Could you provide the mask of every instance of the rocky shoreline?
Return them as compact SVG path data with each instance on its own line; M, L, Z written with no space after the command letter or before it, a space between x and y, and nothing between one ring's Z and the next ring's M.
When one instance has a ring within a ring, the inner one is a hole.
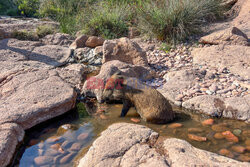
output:
M200 44L182 44L167 52L161 49L158 43L136 39L123 38L114 40L104 40L98 37L81 35L76 39L66 34L56 33L35 41L23 41L12 38L10 30L22 30L33 31L38 25L45 24L57 25L57 23L29 19L25 20L6 18L0 18L0 66L1 70L0 81L0 164L7 166L10 162L18 144L22 141L26 130L40 123L64 113L75 107L76 100L81 98L81 93L86 94L87 80L83 86L87 73L98 70L102 64L100 75L96 77L103 80L107 79L119 69L125 75L130 77L143 78L145 83L155 87L170 101L176 105L215 117L223 117L250 122L250 71L249 26L249 10L250 0L244 1L244 6L240 0L236 4L242 5L239 15L231 21L226 23L230 26L222 30L214 32L200 39ZM164 157L147 146L132 145L135 150L130 150L131 153L139 149L149 150L150 154L156 154L156 159L160 158L163 165L170 165ZM98 97L102 94L101 89L94 89L89 95ZM178 160L179 158L174 155L171 159L172 164L186 163ZM218 161L220 165L227 162L240 163L229 159ZM170 143L176 142L188 145L174 138ZM130 160L140 165L143 161ZM203 155L216 156L209 153L200 153ZM208 163L201 160L197 163L203 164ZM113 160L118 161L120 155ZM142 138L149 139L150 135ZM123 158L127 159L122 153ZM128 127L123 125L120 127Z

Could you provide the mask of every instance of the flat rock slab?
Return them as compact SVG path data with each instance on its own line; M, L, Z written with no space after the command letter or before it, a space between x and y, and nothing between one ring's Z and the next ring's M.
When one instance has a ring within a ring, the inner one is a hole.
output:
M22 129L27 129L41 122L49 119L66 112L73 108L75 103L76 95L73 89L59 77L58 77L56 72L52 71L44 70L24 70L7 77L7 78L0 83L0 123L13 122L18 124L24 128Z
M172 167L187 166L193 166L197 165L206 166L230 166L234 165L241 166L248 166L250 163L244 163L228 158L206 151L198 149L192 146L187 142L182 140L173 138L164 140L160 147L162 152L165 152L160 154L158 149L153 146L156 142L158 138L158 134L152 130L144 126L126 123L118 123L110 126L102 133L100 137L96 139L91 147L84 157L80 161L78 167L103 167L101 166L110 167L114 166L129 167L138 167L136 166L145 167L150 167L154 166L161 167L174 166Z
M234 74L239 75L245 79L250 79L250 65L249 67L250 61L250 47L246 46L234 45L221 45L217 46L212 46L204 48L197 48L192 51L193 61L194 64L203 65L207 65L211 67L217 68L217 69L226 67L226 68L230 70L230 72Z

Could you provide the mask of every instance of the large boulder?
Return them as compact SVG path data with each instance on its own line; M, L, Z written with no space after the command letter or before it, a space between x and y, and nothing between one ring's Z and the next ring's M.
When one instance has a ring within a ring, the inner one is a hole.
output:
M249 67L250 61L250 47L246 46L232 45L220 45L216 46L212 46L203 48L198 48L194 49L191 53L193 57L193 63L199 65L206 65L213 68L221 69L226 68L232 73L236 75L240 75L242 78L247 79L245 80L250 79L250 65Z
M73 49L81 48L85 47L85 43L88 39L89 37L86 35L82 35L78 36L74 42L70 45L70 48Z
M24 129L27 129L44 121L64 113L75 107L76 94L73 88L71 87L61 79L55 71L43 70L28 69L26 70L22 70L14 74L10 75L6 78L0 83L0 124L11 122L17 123L19 125Z
M103 63L113 60L118 60L129 64L141 66L146 67L148 67L148 61L146 56L146 52L143 51L137 43L133 42L127 38L121 38L119 39L111 40L107 40L104 42L103 49Z
M118 123L110 126L96 139L88 151L85 155L80 161L78 167L98 167L105 166L138 167L136 166L145 167L149 167L153 166L162 167L174 167L195 165L204 166L248 166L248 163L244 163L228 158L206 151L198 149L192 146L188 142L178 139L172 138L163 140L163 143L158 142L158 134L145 126L125 123ZM155 147L156 143L158 143L158 147Z
M185 108L200 112L201 113L212 116L221 117L240 120L248 122L250 122L250 108L248 104L248 101L250 101L250 95L249 95L242 97L221 98L221 97L209 95L205 95L201 96L198 96L183 102L182 106Z
M241 30L236 27L232 27L225 30L218 31L203 37L200 40L201 43L206 44L218 45L219 44L224 44L231 45L229 44L236 45L243 45L248 46L249 44L247 35L242 32Z
M150 78L154 75L148 69L141 66L138 66L125 63L117 60L113 60L113 61L106 62L106 63L102 65L100 72L97 76L92 77L88 78L84 85L82 89L84 91L82 92L85 96L96 97L99 102L101 101L102 91L103 93L104 86L107 80L115 73L119 71L120 71L122 75L129 77L142 78L140 79Z

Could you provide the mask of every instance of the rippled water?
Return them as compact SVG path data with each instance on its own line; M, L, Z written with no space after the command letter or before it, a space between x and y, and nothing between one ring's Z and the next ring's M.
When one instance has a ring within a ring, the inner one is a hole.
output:
M132 123L131 118L141 118L136 114L135 109L131 109L126 117L122 118L119 117L122 106L121 104L109 104L97 105L94 103L89 109L89 113L99 113L92 116L90 116L79 117L79 115L75 110L62 116L40 125L28 131L26 137L24 144L20 148L20 150L16 159L15 164L19 164L20 167L34 167L44 165L70 167L76 164L76 163L86 152L91 144L98 135L110 125L117 122L127 122ZM227 157L228 156L235 159L248 161L250 157L249 147L250 141L250 133L249 124L239 121L224 119L215 119L213 125L204 126L201 122L209 118L207 118L197 114L186 114L182 111L176 108L175 111L178 112L176 120L172 123L178 123L182 124L182 127L176 128L170 128L171 123L163 125L149 124L142 121L139 124L147 126L158 132L161 136L172 137L183 139L189 142L194 146L202 149L217 153L222 149L228 149ZM227 130L236 133L239 140L237 143L230 142L225 139L215 139L214 137L215 133L220 133ZM188 138L188 134L193 134L199 136L205 137L208 139L202 142L194 141ZM68 130L64 133L58 129L61 125L70 124L73 128ZM232 149L234 146L243 146L245 149L243 153L238 153Z

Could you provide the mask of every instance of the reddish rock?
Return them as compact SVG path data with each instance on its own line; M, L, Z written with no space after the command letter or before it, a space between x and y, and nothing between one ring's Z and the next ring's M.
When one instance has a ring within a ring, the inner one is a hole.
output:
M94 36L90 36L92 37L89 37L85 43L86 46L88 47L95 48L95 47L103 45L103 44L105 40L103 38Z
M33 139L31 141L30 139L29 146L31 146L35 145L39 143L39 140Z
M250 139L247 139L245 142L246 145L249 146L250 146Z
M57 143L52 145L49 147L56 150L60 150L58 149L61 148L61 144Z
M107 116L103 115L105 114L100 114L99 118L100 117L103 121L104 120L108 119Z
M196 141L202 142L200 141L205 141L208 139L205 137L203 137L192 134L188 134L189 139Z
M85 47L85 43L88 39L88 36L84 35L82 35L78 37L77 38L70 46L71 50L72 49L82 48Z
M77 140L85 140L88 136L90 134L86 133L84 133L80 134L77 138Z
M229 131L224 131L226 132L222 132L222 134L226 139L227 140L231 142L238 142L239 141L238 137L237 137L232 133Z
M230 128L227 128L225 124L215 124L217 125L212 125L212 130L216 132L221 132L226 131Z
M231 158L235 157L233 155L229 150L225 149L221 149L219 152L220 155L223 155Z
M238 160L246 162L250 162L250 156L248 155L240 155L238 158Z
M214 136L215 139L224 139L225 137L221 134L223 133L215 133Z
M246 148L242 146L232 146L231 149L236 152L240 153L244 153L246 150Z
M75 153L70 153L65 156L60 160L60 164L63 164L69 162L73 157Z
M48 143L54 143L60 140L62 138L57 136L56 136L52 136L45 141Z
M141 122L140 119L135 118L131 118L131 121L135 123L140 123Z
M82 144L80 143L75 143L71 146L70 151L77 151L81 149Z
M179 128L183 126L181 123L173 123L168 126L170 128Z
M35 158L34 157L34 161L37 166L40 166L48 164L53 162L53 157L47 156L40 156Z
M203 130L199 128L188 128L188 132L193 133L198 133L203 132Z
M202 123L202 125L213 125L214 121L213 119L206 119L208 120L204 120Z

